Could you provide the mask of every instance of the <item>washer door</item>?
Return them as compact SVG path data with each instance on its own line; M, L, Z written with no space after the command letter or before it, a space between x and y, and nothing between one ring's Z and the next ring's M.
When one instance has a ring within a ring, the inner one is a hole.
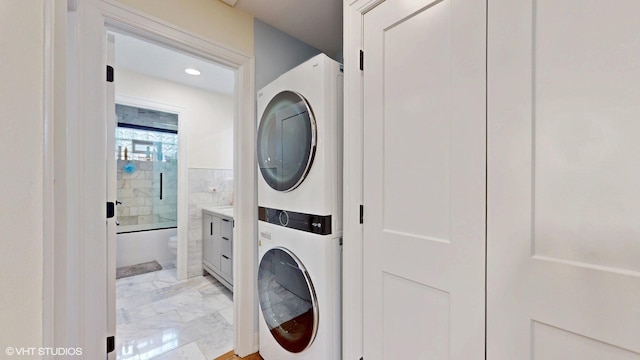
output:
M316 123L309 104L303 96L291 91L283 91L278 94L270 101L265 110L260 121L257 138L257 152L258 164L263 177L269 186L276 190L285 192L295 189L305 178L312 164L315 153L316 143Z
M318 321L318 310L316 293L307 270L297 257L285 248L277 247L267 251L260 262L258 273L258 289L260 305L263 316L269 330L277 342L286 350L293 353L298 353L303 351L311 345L317 333Z

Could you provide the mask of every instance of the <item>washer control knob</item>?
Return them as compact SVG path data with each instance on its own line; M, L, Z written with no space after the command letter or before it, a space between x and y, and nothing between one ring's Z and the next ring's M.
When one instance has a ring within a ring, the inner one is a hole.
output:
M285 211L281 211L279 215L279 219L280 225L285 226L287 226L289 222L289 216L287 212Z

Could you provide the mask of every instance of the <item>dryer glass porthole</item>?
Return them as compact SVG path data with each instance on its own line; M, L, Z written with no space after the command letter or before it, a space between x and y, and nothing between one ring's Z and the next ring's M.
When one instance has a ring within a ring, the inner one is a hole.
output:
M294 254L284 248L276 247L267 251L260 262L258 273L258 289L260 305L263 317L270 332L278 343L289 352L300 353L311 345L316 335L318 323L318 311L316 294L308 272L304 266Z
M257 139L257 150L258 164L264 180L274 189L280 191L289 191L295 189L305 178L312 164L316 145L316 123L309 104L303 96L291 91L283 91L278 94L270 101L265 110L260 121Z

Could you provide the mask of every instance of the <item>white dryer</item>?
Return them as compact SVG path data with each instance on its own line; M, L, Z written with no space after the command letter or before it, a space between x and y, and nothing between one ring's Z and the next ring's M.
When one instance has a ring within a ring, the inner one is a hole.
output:
M341 292L341 238L334 235L320 235L296 230L264 222L259 222L259 254L258 287L260 310L259 330L260 354L265 360L337 360L341 358L341 308L340 304Z
M257 157L260 175L258 182L258 204L261 214L265 215L269 210L284 210L291 215L300 214L324 217L316 229L318 234L334 234L342 230L341 215L342 175L343 81L341 65L325 55L320 54L287 72L259 91L257 95L257 112L259 120L257 138Z

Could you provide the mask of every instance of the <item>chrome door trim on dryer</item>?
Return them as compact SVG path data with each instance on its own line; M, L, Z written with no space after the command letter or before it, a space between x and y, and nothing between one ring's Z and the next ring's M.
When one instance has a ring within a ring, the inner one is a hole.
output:
M264 320L272 336L282 348L292 353L301 353L312 345L317 334L319 315L317 295L310 276L305 266L295 254L283 246L277 246L268 250L261 259L258 271L258 293L260 306Z
M262 177L269 186L277 191L288 192L299 186L305 179L312 165L315 156L317 139L317 125L311 106L304 96L294 91L286 90L280 92L270 100L260 120L257 136L257 160ZM285 129L285 122L291 124Z

